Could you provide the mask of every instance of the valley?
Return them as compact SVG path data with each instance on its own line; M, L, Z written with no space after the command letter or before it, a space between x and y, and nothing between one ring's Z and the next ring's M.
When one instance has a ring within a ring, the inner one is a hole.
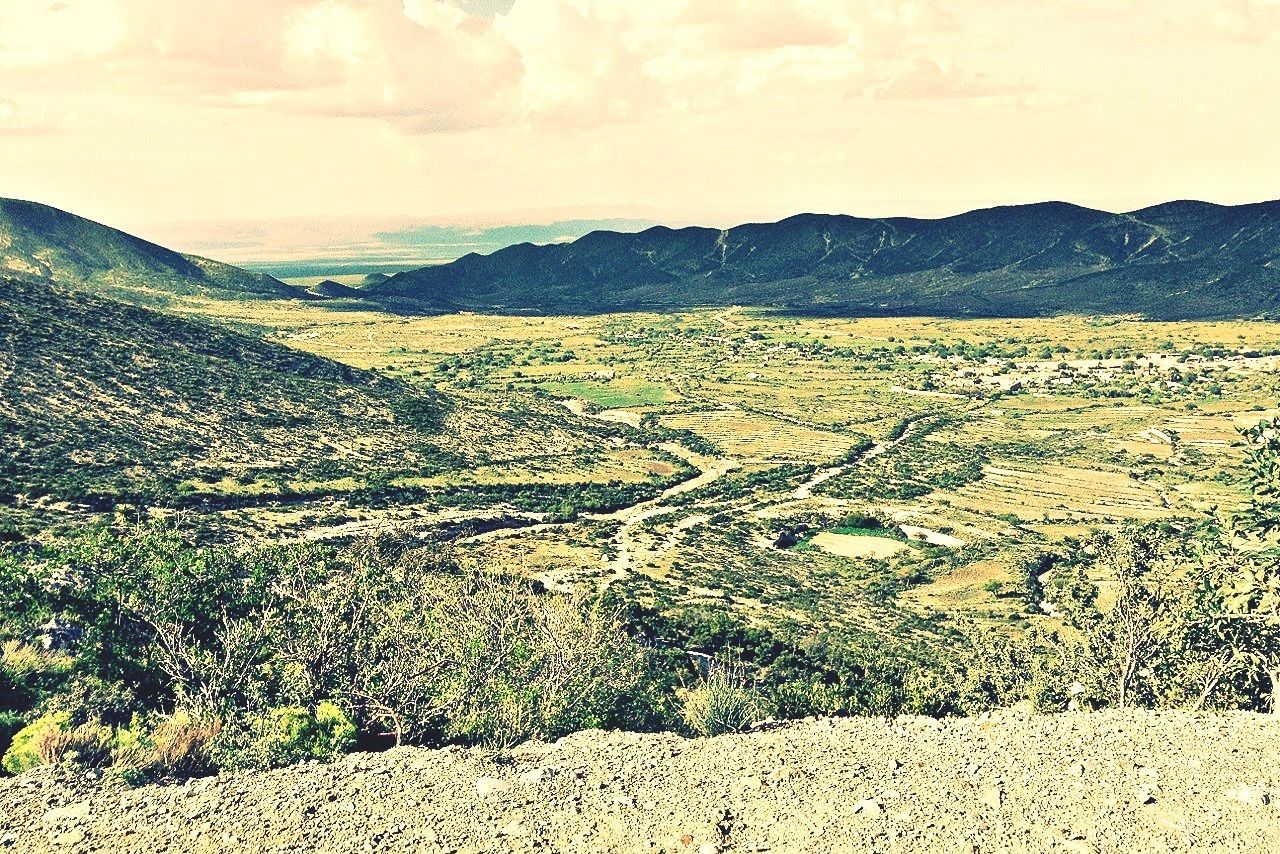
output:
M327 303L193 303L193 313L216 313L275 342L444 395L464 410L501 408L511 414L510 433L533 445L553 422L609 432L611 445L586 452L521 456L392 482L413 490L370 506L338 491L294 507L248 507L224 512L240 527L327 539L394 526L449 540L477 562L499 560L558 589L603 590L669 614L692 609L729 612L750 624L817 632L838 625L878 635L918 637L960 620L1017 632L1037 622L1021 604L1026 565L1042 553L1123 521L1213 517L1242 503L1238 429L1274 415L1280 392L1280 332L1264 322L1154 322L1126 317L1067 317L1010 321L915 318L814 318L749 308L576 316L512 316L466 313L407 318ZM518 493L567 486L575 496L632 487L614 506L531 507ZM471 490L465 508L447 497L457 489ZM871 529L843 524L861 517Z

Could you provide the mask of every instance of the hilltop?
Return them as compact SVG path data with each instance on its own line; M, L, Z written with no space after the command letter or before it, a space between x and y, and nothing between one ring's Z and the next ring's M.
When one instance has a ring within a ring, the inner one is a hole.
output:
M765 731L706 739L587 731L547 744L530 743L509 751L403 748L380 754L354 754L331 765L312 764L120 791L69 781L50 767L0 782L0 795L9 807L0 818L0 838L10 851L83 850L103 851L406 850L435 852L548 851L654 852L803 851L1095 851L1274 850L1280 845L1275 799L1280 763L1272 746L1279 725L1271 717L1241 713L1119 712L1026 716L1012 710L970 719L814 719Z
M396 302L411 301L426 309L477 309L570 312L740 304L855 315L1034 316L1067 313L1135 313L1161 319L1204 319L1277 314L1280 305L1280 203L1227 206L1181 200L1119 215L1059 202L985 209L937 220L805 214L768 224L750 224L728 229L655 227L632 235L598 230L568 244L520 244L486 255L470 254L452 263L402 273L364 289L371 298Z
M0 199L0 275L58 284L142 304L163 305L175 296L192 295L238 299L292 297L301 295L298 291L267 275L247 271L209 259L179 253L118 230L46 205L13 199Z

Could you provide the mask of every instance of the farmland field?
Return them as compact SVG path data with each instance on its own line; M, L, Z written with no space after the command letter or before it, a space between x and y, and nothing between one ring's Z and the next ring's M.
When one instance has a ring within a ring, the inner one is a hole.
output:
M1280 394L1280 329L1263 322L1146 322L1129 318L1065 317L1014 321L803 317L745 308L565 317L459 314L406 318L333 304L218 304L216 312L288 346L432 387L472 407L511 412L510 435L489 440L513 451L489 462L401 477L396 483L427 495L366 507L335 492L324 506L236 509L243 524L329 538L387 526L446 531L464 553L493 556L556 587L612 588L632 601L662 610L698 605L727 610L755 623L849 624L874 633L929 632L943 616L1018 626L1025 620L1008 601L1021 567L1044 549L1122 521L1201 517L1227 512L1242 501L1236 430L1275 413ZM522 487L585 489L591 484L631 490L615 501L554 509L513 498ZM532 451L556 418L612 431L603 445L543 436L546 454ZM876 519L880 535L838 533L849 514ZM186 310L198 313L214 308L190 302Z

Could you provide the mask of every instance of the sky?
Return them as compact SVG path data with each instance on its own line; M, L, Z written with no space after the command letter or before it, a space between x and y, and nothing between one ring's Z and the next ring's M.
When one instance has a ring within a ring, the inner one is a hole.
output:
M1058 199L1119 211L1179 197L1235 203L1280 197L1280 0L346 0L0 0L0 195L41 201L189 249L221 247L225 260L240 261L311 241L434 226L486 226L604 218L717 225L774 219L801 211L938 216L989 205Z

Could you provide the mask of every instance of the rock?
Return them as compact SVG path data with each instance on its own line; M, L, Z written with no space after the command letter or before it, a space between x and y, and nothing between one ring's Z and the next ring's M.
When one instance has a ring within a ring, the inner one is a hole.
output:
M86 840L86 832L82 828L76 827L59 834L53 840L53 845L57 847L68 848L80 845Z
M514 819L498 831L498 835L510 837L523 837L528 835L528 830L524 823L518 819Z
M544 767L536 767L525 771L519 775L520 782L527 785L537 785L548 779L551 775L551 769Z
M61 807L53 808L47 811L42 818L42 823L46 825L59 823L80 822L87 820L90 812L90 805L86 800Z
M865 799L853 804L853 814L874 818L880 817L883 813L883 808L877 800L873 799Z
M476 791L479 796L483 798L495 794L508 792L512 787L512 783L498 778L488 777L481 777L476 780L475 785Z
M1227 799L1254 806L1268 806L1271 801L1270 793L1262 788L1250 786L1241 786L1226 793Z
M991 810L999 810L1003 804L1004 798L1004 791L1002 786L998 785L993 785L982 788L978 795L980 803Z
M800 772L794 768L789 766L783 766L772 771L766 776L767 781L772 784L776 784L797 779L801 776Z

